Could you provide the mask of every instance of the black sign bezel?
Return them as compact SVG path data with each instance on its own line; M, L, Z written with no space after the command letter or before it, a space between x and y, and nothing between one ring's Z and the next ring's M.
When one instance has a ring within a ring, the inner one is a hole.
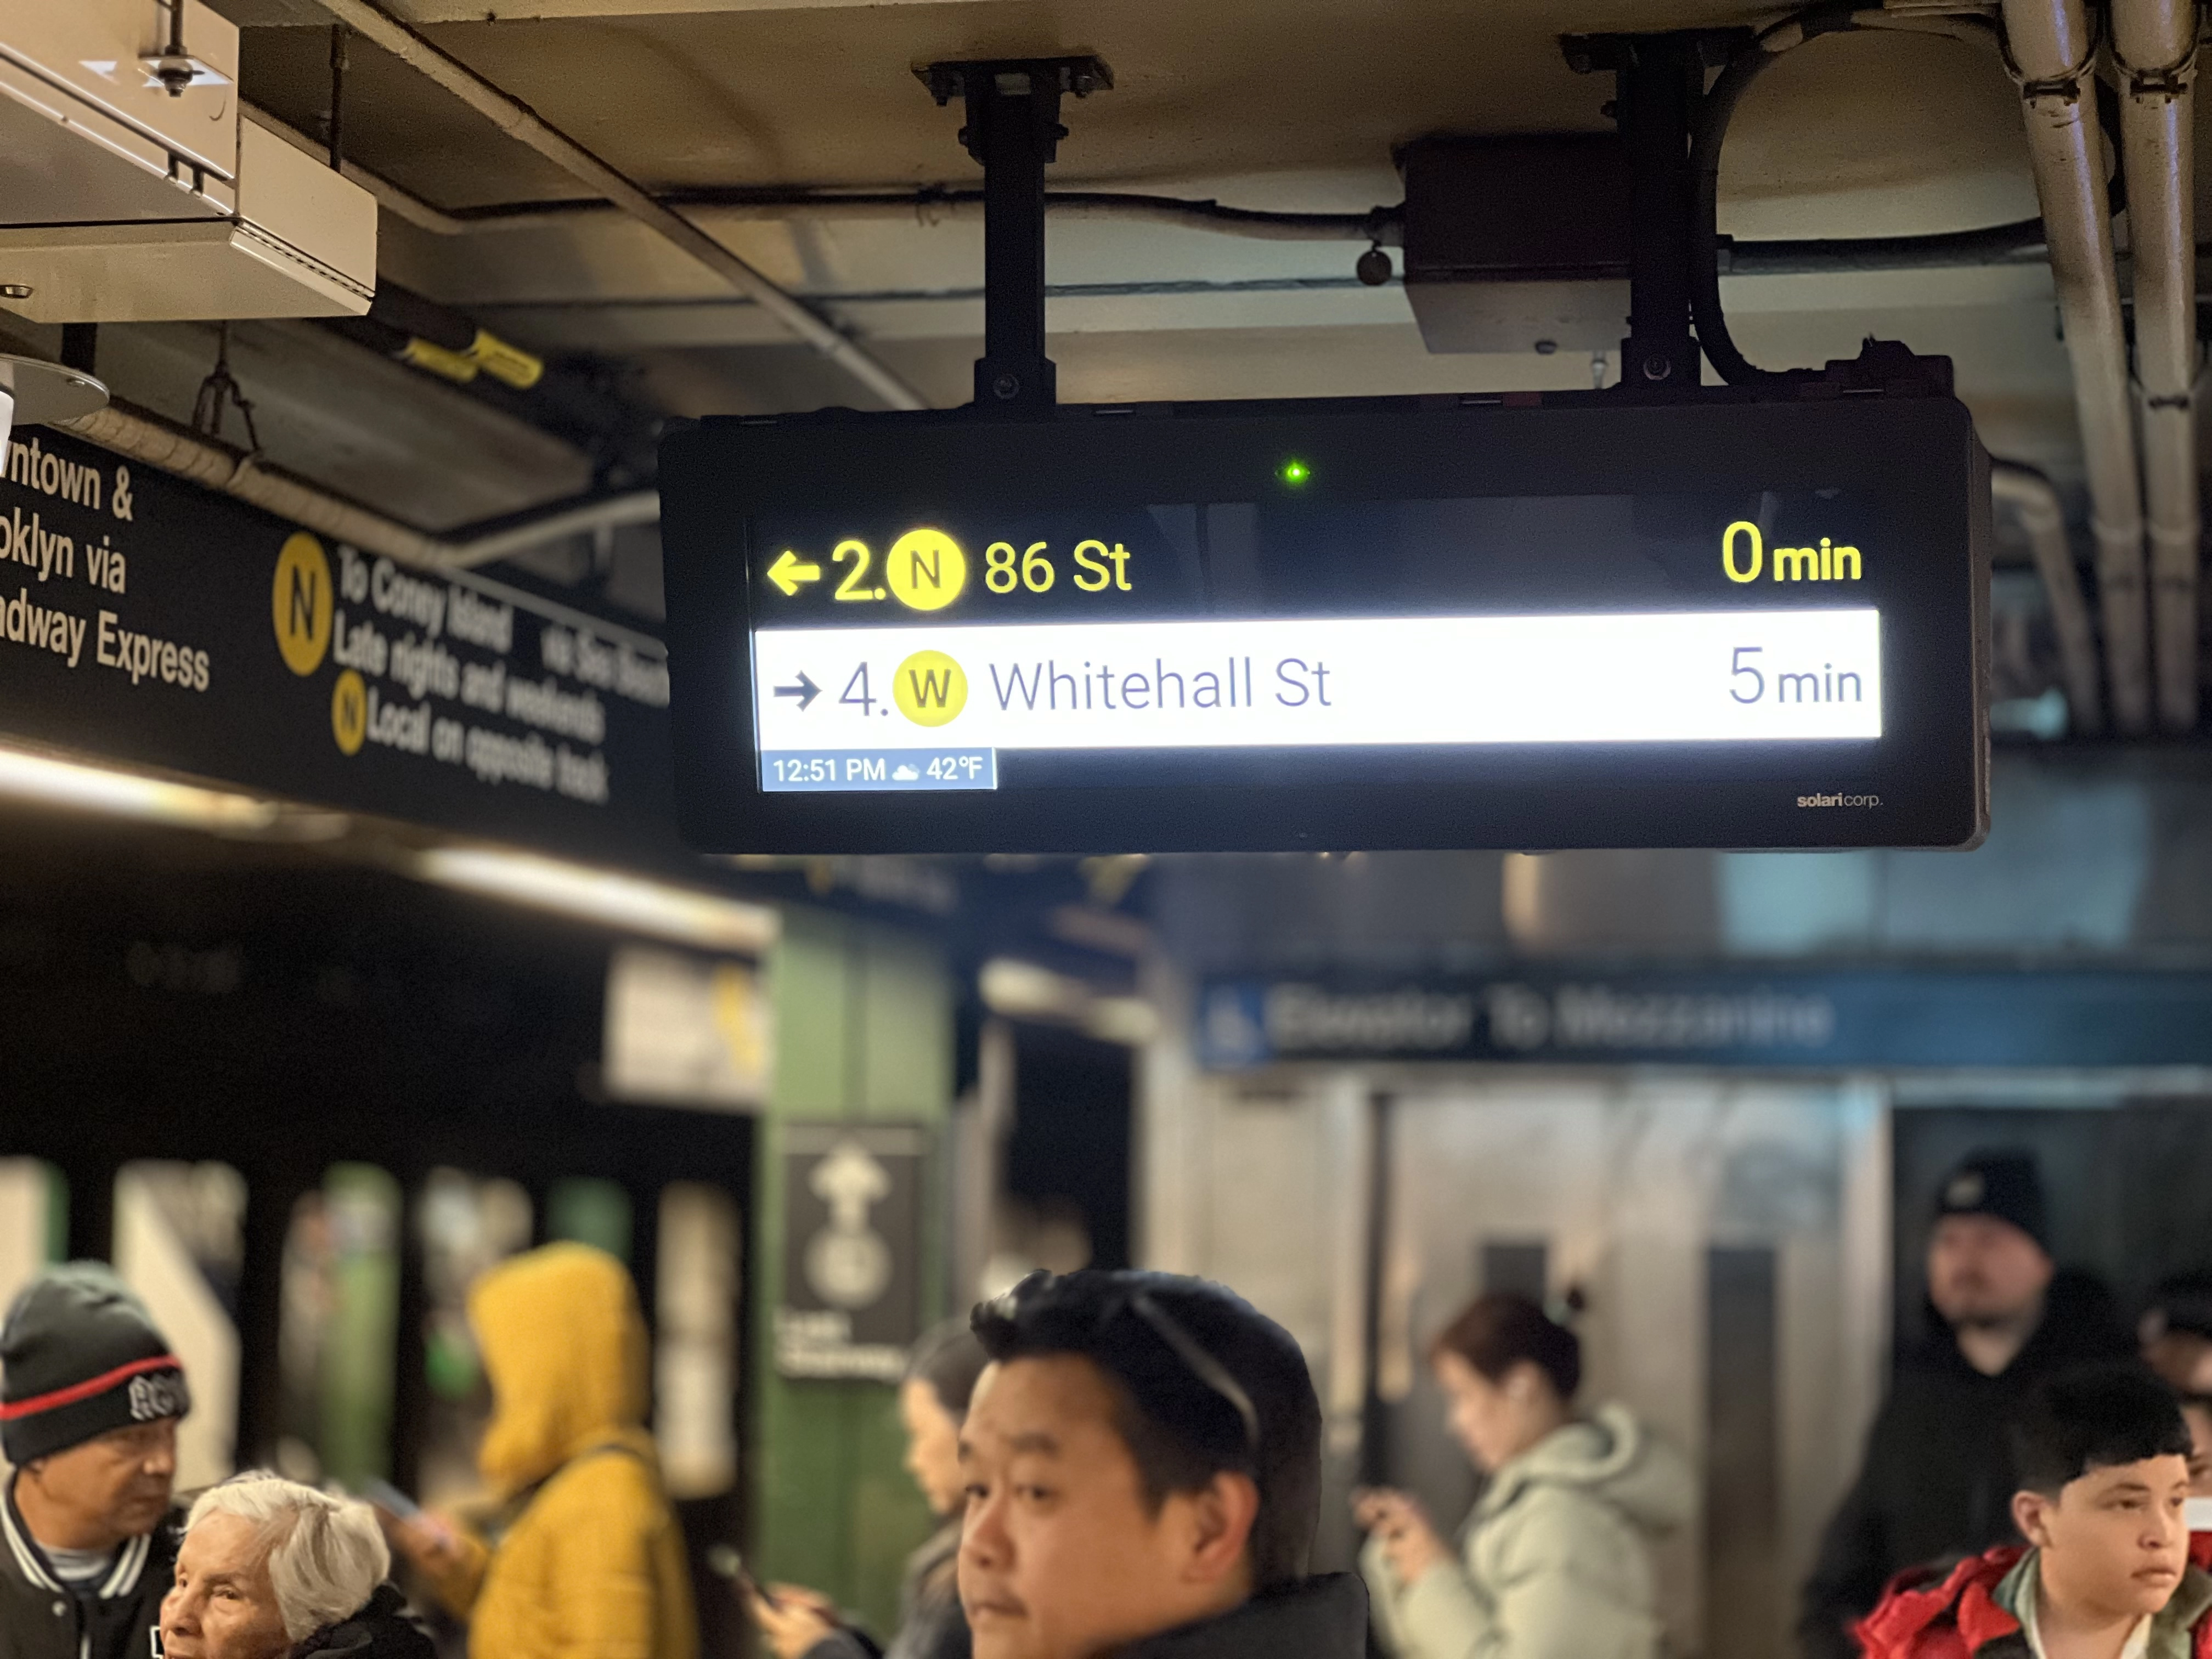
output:
M1630 402L1609 392L1515 398L1405 398L1060 408L1049 419L1005 420L964 410L716 418L675 431L664 441L660 476L679 814L686 837L703 850L761 853L1056 853L1423 848L1972 847L1987 832L1987 590L1991 532L1987 460L1965 407L1951 398L1863 395L1765 399L1721 392L1674 404ZM1879 497L1908 556L1869 568L1864 594L1881 610L1886 735L1844 765L1817 755L1755 781L1706 775L1670 789L1686 746L1559 745L1531 783L1363 781L1359 786L1192 783L913 793L766 793L758 787L752 702L748 526L756 517L846 504L926 517L978 496L1013 509L1082 504L1130 511L1159 501L1238 500L1289 454L1312 459L1316 485L1350 499L1665 494L1684 490L1811 490L1843 485ZM1799 806L1799 793L1879 796L1877 808Z

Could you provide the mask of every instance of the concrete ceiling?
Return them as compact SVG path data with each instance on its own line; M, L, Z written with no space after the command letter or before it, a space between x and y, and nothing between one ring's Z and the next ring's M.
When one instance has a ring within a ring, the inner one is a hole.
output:
M1557 46L1559 33L1759 22L1771 9L1650 0L386 0L455 57L649 187L973 185L979 174L955 143L959 112L938 109L909 70L931 59L1091 50L1114 66L1115 88L1069 107L1054 185L1212 197L1240 205L1348 212L1399 199L1393 147L1423 133L1602 131L1611 79L1571 73ZM1350 276L1359 244L1247 241L1173 226L1078 221L1052 233L1053 346L1071 400L1589 386L1588 356L1430 356L1398 288L1363 289ZM2015 91L1994 53L1939 37L1886 33L1823 40L1784 60L1747 100L1731 135L1723 177L1723 229L1753 239L1914 234L2006 223L2036 213ZM633 367L640 394L672 415L866 402L851 384L690 259L619 215L588 213L555 227L437 235L383 215L383 272L550 354L592 354ZM1951 354L1993 450L2072 476L2077 470L2069 380L2040 265L1895 275L1731 279L1727 298L1747 350L1776 366L1850 354L1868 331ZM700 208L693 219L854 333L939 402L961 400L981 332L981 227L899 219L771 222ZM444 209L577 197L574 182L382 51L356 40L346 97L349 155ZM327 35L314 0L216 0L243 26L244 96L306 132L319 132L328 95Z
M441 46L632 176L657 185L916 183L973 174L954 142L958 112L938 109L908 71L937 58L1097 51L1115 68L1116 88L1073 108L1060 178L1160 185L1198 175L1389 171L1392 146L1431 131L1512 132L1601 130L1610 77L1576 76L1560 58L1560 33L1753 21L1766 9L1727 5L1692 14L1666 0L1599 0L1570 9L1550 0L1116 0L1110 5L1012 0L677 9L659 0L654 13L594 0L599 15L443 23L427 32ZM1842 210L1870 191L1913 192L1940 179L1956 197L1918 205L1942 220L2018 209L2027 173L2014 94L1995 55L1938 38L1890 36L1826 42L1780 69L1744 111L1738 191L1747 199L1814 197ZM349 127L356 159L448 205L574 193L574 187L519 146L486 144L490 130L456 102L371 48L356 50ZM325 45L311 32L255 29L243 43L246 94L301 125L313 124L325 102ZM502 9L479 0L416 0L418 15L483 18Z

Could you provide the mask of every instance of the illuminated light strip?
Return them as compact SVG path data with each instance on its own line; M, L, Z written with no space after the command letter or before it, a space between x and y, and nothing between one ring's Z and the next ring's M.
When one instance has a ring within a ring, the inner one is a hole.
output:
M754 635L756 718L762 750L848 750L919 743L1013 750L1876 739L1883 731L1879 613L1869 608L1790 611L938 626L764 630ZM948 659L964 676L964 702L949 720L914 720L917 696L927 714L945 706ZM816 685L810 699L777 689Z
M0 747L0 795L39 805L206 830L258 831L275 823L281 811L276 803L239 793L179 784L108 768Z
M407 867L422 880L620 929L708 949L757 954L775 942L781 921L774 909L665 883L527 854L489 848L446 848L416 854Z
M781 926L775 910L669 884L529 854L489 848L437 848L410 855L405 866L419 878L631 931L708 948L757 953L774 943ZM240 832L266 830L283 814L277 803L234 793L179 784L110 769L0 746L0 797L41 805L210 830Z
M1137 1048L1159 1034L1159 1014L1151 1003L1138 996L1101 994L1083 981L1019 958L992 957L978 971L978 990L986 1006L994 1013L1012 1018L1049 1020L1073 1025L1104 1041Z

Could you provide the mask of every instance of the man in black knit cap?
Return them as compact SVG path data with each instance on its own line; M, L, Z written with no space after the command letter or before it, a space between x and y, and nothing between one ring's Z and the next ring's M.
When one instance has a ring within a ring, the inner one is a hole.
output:
M2080 1364L2130 1358L2135 1346L2107 1290L2087 1275L2057 1269L2051 1257L2044 1188L2032 1155L2002 1150L1967 1157L1941 1185L1927 1254L1928 1316L1925 1338L1899 1353L1890 1393L1871 1431L1860 1476L1831 1521L1803 1596L1799 1636L1803 1659L1839 1659L1859 1651L1848 1628L1873 1608L1892 1577L1906 1568L1951 1562L2015 1538L2009 1502L2017 1486L2008 1437L2014 1414L2034 1384Z
M172 1578L177 1546L171 1508L178 1421L191 1407L183 1368L137 1297L104 1264L81 1261L45 1271L19 1295L0 1327L0 1449L13 1467L0 1507L0 1659L146 1659Z

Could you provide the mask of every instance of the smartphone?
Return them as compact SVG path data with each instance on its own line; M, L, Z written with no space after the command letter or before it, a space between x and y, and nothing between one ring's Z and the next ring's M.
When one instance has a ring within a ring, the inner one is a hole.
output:
M368 1503L402 1521L412 1521L422 1514L419 1505L396 1487L381 1480L371 1479L362 1484L361 1496Z
M775 1596L753 1577L738 1551L727 1544L718 1543L710 1547L706 1554L707 1564L711 1571L731 1583L744 1595L757 1598L769 1607L780 1610L781 1603Z

